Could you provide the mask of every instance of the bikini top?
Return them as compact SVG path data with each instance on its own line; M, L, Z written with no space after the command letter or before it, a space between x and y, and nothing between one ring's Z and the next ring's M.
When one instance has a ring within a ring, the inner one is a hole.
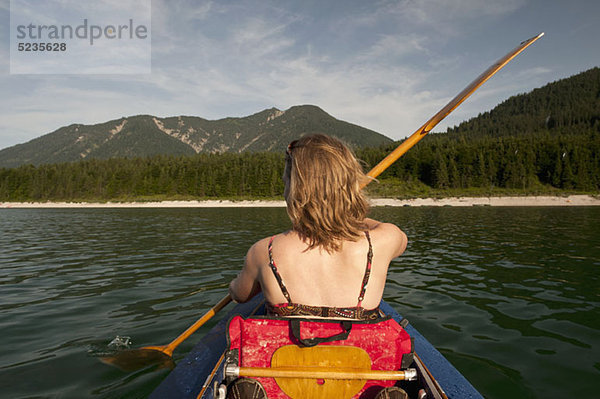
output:
M361 306L364 298L371 270L373 252L369 233L365 230L365 234L369 245L367 256L367 263L358 298L358 302L356 307L337 307L315 306L294 303L292 300L273 259L272 248L272 244L275 236L271 237L268 247L269 261L269 265L287 302L287 303L274 304L266 303L267 315L282 317L299 316L310 317L337 318L363 320L373 320L380 317L379 307L372 309L365 309Z

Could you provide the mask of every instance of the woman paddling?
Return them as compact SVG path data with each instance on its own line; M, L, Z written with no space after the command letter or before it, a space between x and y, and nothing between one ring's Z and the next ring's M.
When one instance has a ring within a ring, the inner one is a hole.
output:
M389 262L404 252L408 238L397 226L367 218L368 205L361 188L368 178L350 150L339 140L323 135L311 135L292 142L287 149L284 177L287 211L292 223L292 229L258 241L248 251L242 271L231 283L229 289L231 297L238 302L246 302L262 290L265 296L267 315L279 317L290 317L363 320L375 320L380 317L379 306L384 290ZM227 398L267 398L266 390L256 380L241 378L230 385ZM380 391L376 398L407 398L406 393L397 387L389 387Z
M249 249L242 272L231 283L229 288L232 298L238 302L245 302L262 290L267 303L267 310L270 315L362 319L372 319L378 317L378 306L382 298L389 262L404 252L407 242L406 235L393 224L383 223L367 218L368 205L360 186L368 179L352 152L339 140L323 135L311 135L292 142L287 149L284 177L287 211L292 223L292 229L258 241Z

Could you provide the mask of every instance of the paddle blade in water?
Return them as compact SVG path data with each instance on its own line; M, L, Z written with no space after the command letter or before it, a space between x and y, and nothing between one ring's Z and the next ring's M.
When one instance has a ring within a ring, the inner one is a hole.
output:
M109 356L100 357L100 359L103 363L111 365L128 372L138 370L149 366L156 365L160 368L173 368L175 364L173 360L170 356L159 350L142 348L141 349L123 350L114 353Z

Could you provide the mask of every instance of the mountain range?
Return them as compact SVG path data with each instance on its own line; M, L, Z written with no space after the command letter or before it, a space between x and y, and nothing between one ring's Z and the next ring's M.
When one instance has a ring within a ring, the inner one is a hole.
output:
M200 153L283 151L289 142L303 135L320 132L338 137L355 148L394 145L391 139L376 132L335 118L313 104L292 107L285 111L272 108L246 117L209 120L193 116L182 116L163 118L147 115L132 116L93 125L72 124L25 143L0 150L0 167L10 168L28 164L36 165L75 161L94 158L99 159L145 157L159 154L168 155L192 155ZM432 134L425 142L446 137L450 140L500 139L504 137L550 135L575 135L600 133L600 68L596 67L570 77L553 82L527 93L512 96L494 108L456 126L448 129L446 133Z
M162 118L150 115L141 115L126 117L94 125L72 124L23 144L0 150L0 167L15 167L26 164L36 165L76 161L93 158L99 159L145 157L159 154L170 155L189 155L204 153L283 151L291 140L310 133L323 133L338 137L353 147L377 146L393 142L390 138L371 130L334 118L317 106L303 105L292 107L284 111L273 108L245 117L237 118L232 117L218 120L209 120L193 116L181 116Z

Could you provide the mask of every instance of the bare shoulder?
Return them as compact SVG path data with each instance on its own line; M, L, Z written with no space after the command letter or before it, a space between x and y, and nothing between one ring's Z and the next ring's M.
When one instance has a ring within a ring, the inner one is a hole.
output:
M271 240L271 237L266 237L254 243L250 248L248 252L252 252L261 251L264 249L268 249L268 245L270 240Z
M246 265L252 267L257 267L262 264L265 264L265 260L268 264L268 245L271 237L267 237L258 241L250 247L247 253L246 258Z
M366 221L374 240L379 244L383 244L384 247L390 249L392 258L399 256L403 253L406 248L408 239L405 233L397 226L391 223L380 222L372 219L367 219Z
M394 224L390 223L382 222L372 219L366 219L365 221L367 225L370 230L376 232L377 234L381 234L404 235L404 233L399 227Z

